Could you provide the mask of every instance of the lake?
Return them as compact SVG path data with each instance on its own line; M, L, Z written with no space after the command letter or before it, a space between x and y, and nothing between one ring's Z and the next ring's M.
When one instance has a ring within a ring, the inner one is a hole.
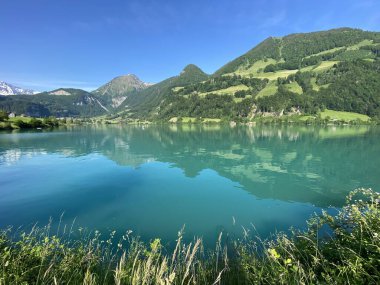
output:
M343 205L347 194L356 187L370 187L378 191L380 183L380 128L366 126L350 127L227 127L216 125L172 125L164 126L148 125L144 126L94 126L46 131L0 133L0 228L10 225L27 227L37 222L41 225L46 225L51 217L56 225L62 216L62 224L70 225L75 221L74 227L82 227L107 233L115 229L120 234L129 229L146 240L158 237L168 241L175 239L179 230L184 226L187 237L200 236L212 244L221 230L238 236L245 229L265 237L276 231L286 230L290 227L305 228L308 217L325 209L338 208Z

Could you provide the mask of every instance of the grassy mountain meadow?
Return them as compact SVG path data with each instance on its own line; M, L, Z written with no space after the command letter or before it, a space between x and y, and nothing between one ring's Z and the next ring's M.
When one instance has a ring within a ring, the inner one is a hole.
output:
M325 114L337 114L344 117L346 113L332 113L337 111L354 113L351 117L366 120L370 117L376 120L380 117L380 33L348 28L342 28L327 31L299 34L294 34L279 38L270 37L243 55L228 63L211 75L206 74L195 65L188 65L180 74L153 85L146 84L133 75L118 77L91 93L81 90L77 90L65 96L51 96L52 92L46 92L33 96L0 96L0 109L10 112L22 113L32 116L59 116L88 117L103 115L126 118L168 121L173 118L190 120L204 118L248 121L258 117L276 116L301 114L310 116L305 118L331 117Z

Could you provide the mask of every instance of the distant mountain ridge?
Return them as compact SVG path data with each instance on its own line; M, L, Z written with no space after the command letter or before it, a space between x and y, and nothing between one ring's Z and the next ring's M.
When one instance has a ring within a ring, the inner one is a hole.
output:
M17 114L23 114L34 117L46 117L50 116L61 117L89 117L101 115L109 112L108 108L103 100L84 90L71 88L62 88L47 92L43 92L32 96L28 95L8 96L0 96L0 109L9 112L13 112Z
M5 82L4 81L0 81L0 95L6 96L15 95L32 95L36 94L36 92L30 89L24 89Z

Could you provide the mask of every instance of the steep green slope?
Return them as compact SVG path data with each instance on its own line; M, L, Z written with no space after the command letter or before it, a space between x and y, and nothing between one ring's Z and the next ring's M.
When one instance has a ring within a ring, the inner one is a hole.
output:
M250 51L227 64L215 72L214 76L219 76L225 74L234 72L240 69L247 69L253 65L256 61L267 59L273 59L277 61L282 60L284 64L283 69L297 69L300 67L302 60L306 57L342 47L346 47L354 45L364 40L374 40L376 41L380 39L379 33L368 32L357 29L343 28L326 31L300 34L294 34L280 38L268 38Z
M282 40L280 38L276 38L270 37L245 54L230 62L215 72L213 76L218 76L236 71L239 67L243 67L248 68L254 64L257 61L270 58L277 60L280 60L281 56L281 44Z
M344 62L338 65L324 74L319 75L317 79L320 84L327 84L328 86L315 95L317 105L323 105L329 109L344 111L355 112L372 116L376 116L380 118L380 60L376 60L375 62L371 62L360 60L350 62Z
M158 103L157 112L158 117L163 119L173 117L243 118L251 117L265 113L277 114L296 113L316 114L326 107L333 110L355 112L371 116L380 116L380 78L379 73L380 33L370 32L355 29L343 28L326 31L303 34L295 34L280 38L269 38L245 54L221 68L208 80L173 89L170 96Z
M205 73L198 67L192 64L190 64L184 68L180 75L167 79L148 88L139 92L135 92L128 97L119 108L119 112L120 111L130 110L131 116L138 117L148 117L157 114L159 105L160 105L163 99L171 94L173 88L181 86L186 86L193 83L201 82L206 80L210 77Z

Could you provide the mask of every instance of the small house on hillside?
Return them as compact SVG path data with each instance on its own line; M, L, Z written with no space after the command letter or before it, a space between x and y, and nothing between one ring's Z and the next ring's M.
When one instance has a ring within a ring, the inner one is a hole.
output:
M12 112L7 115L9 116L7 117L12 118L16 117L16 114Z

